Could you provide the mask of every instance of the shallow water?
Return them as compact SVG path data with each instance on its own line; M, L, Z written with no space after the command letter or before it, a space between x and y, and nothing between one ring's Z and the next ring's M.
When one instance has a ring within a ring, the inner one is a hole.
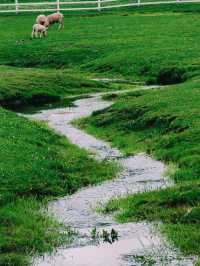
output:
M90 151L95 158L99 160L107 160L114 159L121 165L123 169L117 178L111 181L107 181L99 185L85 188L70 196L64 197L49 204L49 212L56 217L56 219L71 226L79 232L80 236L70 247L60 248L53 254L46 254L43 258L35 258L34 265L41 266L45 266L49 265L54 266L110 266L149 265L137 261L137 256L148 256L154 259L154 265L194 265L194 259L181 256L180 252L169 245L165 239L157 232L152 224L146 223L133 223L119 224L109 215L100 215L93 209L114 197L121 196L168 186L173 184L164 176L165 166L160 162L155 160L144 154L140 154L124 158L118 149L113 148L107 143L92 136L73 126L71 122L75 119L89 116L94 111L103 109L110 106L113 102L108 102L101 99L101 94L93 94L91 98L83 99L75 101L75 107L46 110L36 114L27 116L31 119L43 120L48 122L49 126L59 133L67 137L73 143ZM98 232L105 230L109 231L113 228L119 233L119 240L111 244L101 241L94 241L91 237L91 230L96 227Z

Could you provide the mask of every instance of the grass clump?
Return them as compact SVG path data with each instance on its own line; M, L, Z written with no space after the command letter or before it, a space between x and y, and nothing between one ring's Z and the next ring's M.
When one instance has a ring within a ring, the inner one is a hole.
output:
M105 207L105 211L118 211L117 217L121 222L146 220L163 222L162 229L175 244L180 247L182 251L188 254L200 254L200 233L199 221L200 213L199 203L200 197L199 183L200 169L200 144L199 105L200 99L199 88L200 84L198 78L184 84L145 91L140 94L136 94L132 92L116 96L114 105L102 111L95 112L91 117L79 122L79 125L91 133L103 138L111 142L122 150L127 154L133 154L143 150L168 164L174 163L176 167L173 171L172 176L176 183L175 187L163 190L138 194L124 199L117 199L112 201Z
M47 103L56 103L61 101L65 97L69 96L89 93L93 92L104 91L110 89L108 84L104 84L81 77L77 74L70 74L66 71L45 69L17 68L2 66L0 68L0 77L1 81L0 88L0 105L7 108L14 110L20 110L21 108L39 106L43 105ZM68 101L64 100L67 105L72 104L73 99L68 99Z
M24 117L19 117L13 113L0 109L0 172L0 248L1 252L0 259L0 265L26 265L33 254L41 254L44 252L50 251L56 246L63 244L63 242L70 238L70 234L60 232L60 225L40 209L52 197L62 196L72 193L78 189L89 184L94 184L112 177L116 172L116 168L112 163L106 162L98 162L88 157L87 153L71 144L63 137L58 136L44 125L27 121Z
M186 254L200 254L200 237L199 233L200 229L199 221L200 217L200 210L199 206L200 194L200 183L196 184L177 186L163 190L142 193L130 196L123 199L114 199L108 203L104 210L104 212L118 211L117 218L121 222L146 220L153 221L162 221L161 230L166 233L169 238Z
M153 255L155 256L155 254L145 254L143 255L128 255L124 256L124 259L129 262L138 263L142 265L143 266L152 266L156 265L156 261L153 257Z
M41 211L41 205L36 199L32 198L23 198L9 203L1 207L0 212L1 235L0 242L1 255L0 256L0 265L16 265L16 266L29 264L30 256L36 255L42 255L42 253L47 252L53 251L53 248L59 245L65 244L70 241L72 236L72 232L66 228L62 228L65 232L61 233L61 225L50 217L45 213Z

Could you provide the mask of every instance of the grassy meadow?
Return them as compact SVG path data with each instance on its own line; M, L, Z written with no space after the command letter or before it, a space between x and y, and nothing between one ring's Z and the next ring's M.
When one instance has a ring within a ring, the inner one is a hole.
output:
M57 135L42 124L31 122L24 118L4 109L0 109L0 143L1 147L0 152L0 222L0 248L1 252L0 259L0 265L27 265L31 255L52 251L53 247L60 245L70 240L71 233L66 228L63 234L59 229L63 227L55 221L44 212L40 210L51 198L70 194L82 187L90 184L94 184L114 176L117 168L114 164L105 162L101 163L89 158L86 152L69 143L65 138Z
M98 136L108 140L127 154L131 154L144 151L169 164L171 169L171 177L177 182L173 188L130 196L124 199L115 199L108 203L104 212L119 210L117 218L120 222L146 220L163 222L162 229L175 244L188 254L200 254L199 204L200 196L199 168L200 158L199 90L200 84L200 5L196 4L156 7L135 8L103 12L65 13L65 28L59 32L56 26L49 29L49 36L44 39L31 39L30 35L36 14L0 15L0 106L0 179L0 265L14 265L21 266L29 264L31 255L41 254L69 241L72 233L66 228L64 235L58 230L63 227L41 210L50 199L72 193L81 187L111 178L116 174L116 165L104 162L100 163L88 157L87 153L70 144L66 139L57 135L42 124L29 121L6 109L16 111L23 107L27 108L64 101L64 105L72 105L72 100L69 96L81 97L80 95L92 92L113 90L116 86L91 81L92 77L113 77L126 79L130 81L142 81L151 84L177 84L150 91L135 91L118 96L113 93L105 97L117 101L112 107L100 112L96 112L89 118L79 123L81 127ZM7 25L5 31L3 25Z
M67 95L86 93L90 91L98 91L102 89L100 84L95 84L87 79L93 77L114 77L137 81L145 81L149 83L168 83L181 82L199 74L199 43L200 39L199 16L200 6L197 4L179 5L116 10L99 13L92 12L84 13L65 13L65 28L61 31L57 31L57 25L49 29L49 36L43 40L29 38L37 14L0 14L0 25L6 25L6 30L0 30L0 76L1 80L0 89L0 105L13 109L20 105L35 105L41 102L55 101Z
M30 40L31 29L35 19L36 14L1 15L0 20L0 24L4 25L6 22L7 30L0 32L1 43L0 44L0 64L5 65L21 67L28 67L65 69L70 68L97 75L123 76L134 80L138 79L155 81L160 71L166 68L176 67L185 71L188 77L199 73L199 40L200 42L199 14L200 6L196 4L191 5L180 5L164 6L159 11L157 7L123 10L114 12L90 13L81 13L74 14L66 13L65 18L65 27L63 31L57 31L57 25L49 30L49 35L46 39L40 40Z

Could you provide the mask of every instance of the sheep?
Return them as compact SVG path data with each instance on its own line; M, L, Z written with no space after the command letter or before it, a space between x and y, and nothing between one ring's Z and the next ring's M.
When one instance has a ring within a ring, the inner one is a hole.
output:
M31 35L32 38L36 37L36 38L38 37L38 33L39 33L39 37L42 38L43 35L43 37L47 36L47 30L45 26L40 24L35 24L34 23L33 28Z
M59 23L59 29L63 28L64 26L64 15L58 12L59 13L54 13L47 16L46 19L45 25L46 27L50 26L50 25L55 23Z
M36 24L46 25L45 24L45 23L47 19L48 18L44 15L38 15L36 19Z

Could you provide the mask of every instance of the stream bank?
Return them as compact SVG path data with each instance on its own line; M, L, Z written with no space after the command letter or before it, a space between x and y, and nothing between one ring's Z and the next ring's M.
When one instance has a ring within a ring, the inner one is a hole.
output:
M72 195L59 199L49 204L49 212L59 220L71 226L79 232L80 236L78 240L74 242L72 246L58 249L58 251L51 255L45 255L44 258L38 258L34 261L34 265L42 266L49 265L90 266L99 266L106 265L110 266L143 265L149 265L137 261L140 256L146 260L150 257L155 263L151 265L194 265L194 259L189 257L184 257L161 236L152 224L146 223L135 223L119 224L110 216L100 215L93 209L114 197L124 196L130 193L132 194L148 190L152 190L169 186L173 184L168 178L164 176L165 166L160 162L155 160L144 154L139 154L135 156L124 157L119 150L112 148L109 144L90 135L74 127L71 123L73 120L89 116L94 111L100 110L110 106L113 103L105 101L101 99L102 94L92 94L90 98L74 101L75 107L61 108L42 111L39 113L26 116L31 119L46 121L56 132L65 136L73 143L82 148L86 149L98 160L116 160L123 169L115 180L105 182L100 185L83 189ZM97 243L91 237L91 232L95 227L100 233L104 230L109 232L114 228L118 233L120 239L112 244L101 241Z

